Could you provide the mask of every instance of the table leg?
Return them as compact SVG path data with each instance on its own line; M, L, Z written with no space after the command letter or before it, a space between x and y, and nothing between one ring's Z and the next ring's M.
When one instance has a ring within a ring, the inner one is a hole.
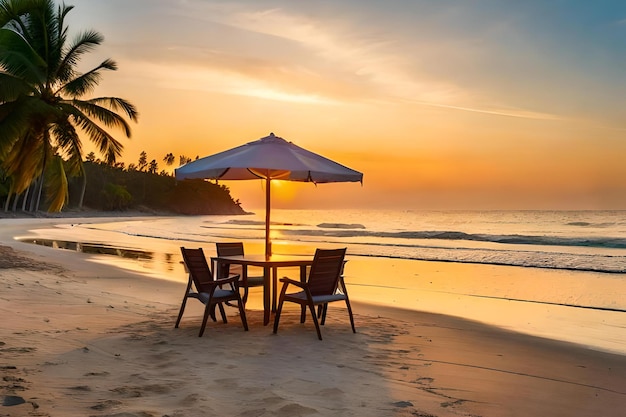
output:
M300 265L300 280L303 284L304 283L306 282L307 274L307 269L306 265L302 265L301 267ZM301 307L301 322L303 323L305 319L306 315L306 308L304 304L302 304Z
M244 287L244 294L242 298L243 303L244 307L247 302L249 289L248 287L247 274L247 265L242 265L242 269L241 282L243 283Z
M270 271L270 267L263 267L264 273L263 295L264 317L264 325L267 325L269 323L271 306L270 301L270 286L271 282Z
M273 267L275 268L272 268L272 312L276 312L277 304L277 292L278 282L277 271L277 267Z
M302 265L301 267L300 265L300 280L303 284L304 283L306 282L307 274L307 267L306 265Z

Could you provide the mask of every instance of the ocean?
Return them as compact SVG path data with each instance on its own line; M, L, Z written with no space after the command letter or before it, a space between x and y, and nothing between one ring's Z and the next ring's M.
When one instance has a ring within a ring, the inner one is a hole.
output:
M310 254L317 247L347 247L350 260L346 268L346 279L354 299L459 316L493 324L513 330L584 344L606 350L626 354L626 211L435 211L401 210L276 210L272 211L271 235L274 252ZM115 254L116 264L170 279L185 281L180 265L180 246L204 247L208 255L213 254L215 241L244 240L248 252L263 252L264 215L262 211L255 214L236 216L161 217L150 219L63 224L53 229L35 231L23 240L110 257ZM420 273L420 261L441 261L463 268L457 276ZM365 265L385 265L374 278Z

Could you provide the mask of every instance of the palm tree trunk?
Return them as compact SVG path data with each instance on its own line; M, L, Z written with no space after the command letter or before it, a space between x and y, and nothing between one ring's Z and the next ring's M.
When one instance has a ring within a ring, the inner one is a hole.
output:
M20 196L20 194L16 194L13 203L12 208L12 212L16 212L17 208L17 204Z
M22 204L22 211L25 212L26 210L26 205L28 198L29 192L31 188L30 184L29 187L25 190L23 199Z
M40 183L39 184L36 202L35 211L39 211L42 192L44 182L44 178L47 164L48 149L49 143L49 133L46 129L44 132L43 152L43 156L41 174L39 178Z
M5 203L4 210L6 212L8 212L8 210L10 203L12 193L10 190L8 194L7 193L7 198Z
M34 211L39 211L41 198L44 180L43 175L43 171L42 173L38 180L39 181L36 202Z
M28 211L30 212L34 212L35 211L35 207L36 199L34 195L31 198ZM34 190L36 190L37 189L39 184L40 178L37 178L34 182ZM33 184L30 185L33 186Z

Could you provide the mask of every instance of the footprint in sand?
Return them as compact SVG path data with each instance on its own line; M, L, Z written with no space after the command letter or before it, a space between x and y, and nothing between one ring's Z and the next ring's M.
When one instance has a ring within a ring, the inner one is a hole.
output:
M107 400L90 407L91 409L98 410L104 410L122 405L122 402L115 400Z
M433 383L434 381L434 379L429 377L419 377L415 382L421 385L429 385Z
M345 393L344 391L338 388L326 388L317 392L316 394L318 397L327 398L331 398L342 397Z
M91 387L84 385L79 385L81 386L77 386L69 387L70 390L86 392L88 392L92 391Z
M89 372L84 374L84 376L94 376L98 377L111 375L110 374L110 373L106 371L101 371L103 372Z
M278 417L300 417L309 415L314 414L319 414L319 411L313 408L303 406L299 404L293 403L284 406L277 410L274 415Z
M22 391L26 390L25 384L28 383L23 378L6 375L2 379L3 384L0 385L0 388L12 391Z

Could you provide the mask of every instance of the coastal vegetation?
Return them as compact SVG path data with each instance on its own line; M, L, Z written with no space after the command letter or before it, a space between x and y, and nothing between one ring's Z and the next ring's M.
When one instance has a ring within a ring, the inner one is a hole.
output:
M60 211L69 204L79 209L86 205L91 208L123 210L140 206L149 206L157 210L170 209L180 213L235 212L242 209L230 197L227 188L204 182L176 184L175 179L163 171L157 174L157 160L149 162L144 151L137 165L131 164L126 169L117 162L123 152L123 144L111 134L110 130L121 132L126 138L131 136L130 122L138 122L138 111L129 101L116 97L88 98L97 86L104 72L117 70L116 61L106 58L98 65L84 72L79 71L78 64L85 54L91 52L103 42L103 35L93 30L82 31L70 40L65 18L74 7L63 4L57 6L53 0L0 0L0 200L5 211ZM84 156L83 138L87 138L98 150L100 158L93 153ZM163 160L169 166L176 161L171 152ZM181 165L191 159L181 159ZM199 194L191 196L192 189ZM204 202L204 209L198 206Z
M93 154L89 155L83 165L86 173L87 185L84 197L84 205L92 209L107 211L115 211L134 210L164 212L189 215L212 214L245 214L239 202L232 199L229 188L221 184L202 180L192 180L178 181L164 170L158 171L158 163L154 159L149 162L142 163L146 153L142 152L139 163L126 166L122 163L112 165L97 159L92 159ZM70 196L78 196L82 181L76 178L69 183ZM78 208L78 201L70 198L68 208ZM189 160L183 155L180 160Z
M228 187L217 183L201 180L193 180L177 181L171 173L163 169L159 171L158 162L154 159L147 163L147 154L144 150L140 155L138 163L125 164L121 162L112 164L95 157L94 153L89 153L82 165L85 177L69 177L68 182L68 200L63 210L70 211L137 211L151 213L194 215L211 214L245 214L240 202L232 198ZM8 208L9 196L6 191L9 180L0 178L0 202L9 212L34 212L31 208L34 200L33 194L24 193L11 199L12 204ZM162 159L167 165L173 165L173 154L168 154ZM182 155L178 159L184 164L192 159Z
M47 210L59 212L68 201L68 176L81 176L86 187L83 163L83 146L81 132L93 143L108 163L114 163L121 154L123 145L109 133L107 129L119 129L126 137L130 137L131 130L127 120L137 121L138 111L129 101L116 97L85 98L97 87L104 71L117 71L117 64L111 59L105 59L99 65L85 72L78 71L78 63L82 57L103 42L103 35L93 30L84 31L70 40L65 18L74 7L63 4L57 7L53 0L0 0L0 159L3 177L8 180L6 206L11 198L26 192L33 193L34 210L39 210L44 187L47 192Z

